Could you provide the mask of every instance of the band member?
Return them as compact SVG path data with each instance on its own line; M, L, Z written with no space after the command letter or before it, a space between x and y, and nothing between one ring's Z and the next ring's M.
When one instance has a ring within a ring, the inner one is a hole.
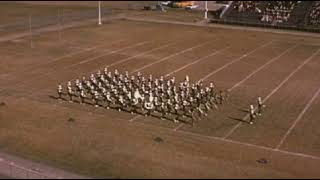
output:
M108 74L108 66L104 68L104 75L107 76Z
M111 104L113 104L112 97L111 98L111 93L110 92L106 92L105 96L106 108L109 109Z
M161 119L164 120L166 115L168 114L168 104L163 101L162 100L161 107Z
M58 99L62 99L63 90L62 85L59 84L58 87L57 91L58 95Z
M144 105L144 109L148 112L146 113L145 114L146 117L148 115L149 117L154 109L154 104L150 97L148 99L147 97L147 101L145 101Z
M80 104L83 104L85 102L86 94L84 90L81 90L80 95Z
M250 105L250 122L248 123L253 124L253 121L256 117L256 113L254 109L254 106L252 105Z
M216 97L218 101L219 104L223 104L224 98L222 89L221 91L220 89L219 94L217 94L217 97Z
M261 116L262 114L262 109L267 106L264 104L263 103L261 97L258 97L257 103L258 105L258 114L257 112L258 116Z
M179 114L180 107L178 103L175 103L174 106L173 111L174 109L174 114L176 115L174 119L175 124L176 123L180 122L178 120L180 115Z
M99 101L100 93L99 95L98 91L94 91L94 95L92 99L93 99L93 104L96 106L94 107L99 107Z
M73 91L71 85L70 87L68 82L67 90L69 98L69 102L71 102L72 104L73 100Z
M123 110L126 106L126 105L125 101L122 95L120 95L118 101L118 106L119 104L118 111L119 111Z
M101 73L100 69L97 73L91 74L87 81L84 76L81 81L78 78L75 82L75 86L72 86L71 80L67 84L67 92L71 103L74 96L79 93L80 100L80 104L84 103L88 93L92 95L88 98L91 98L94 106L98 107L100 101L104 104L105 102L107 110L112 105L117 105L117 109L120 111L126 108L130 108L130 113L137 112L141 107L142 113L146 112L145 115L151 115L155 111L161 113L161 119L165 119L168 114L174 117L173 122L179 122L180 118L191 118L193 124L197 119L208 115L207 113L214 107L218 108L217 104L222 104L228 96L225 91L216 91L219 93L215 93L216 89L213 83L210 83L209 87L203 87L202 80L195 84L191 84L188 74L182 82L175 82L175 76L167 80L162 75L159 79L155 78L150 74L146 80L139 71L137 76L133 75L130 78L128 70L123 75L116 68L113 75L107 66ZM258 99L258 112L261 116L261 110L264 106L260 97ZM62 86L58 85L57 91L60 100L62 97ZM76 88L74 92L72 88Z

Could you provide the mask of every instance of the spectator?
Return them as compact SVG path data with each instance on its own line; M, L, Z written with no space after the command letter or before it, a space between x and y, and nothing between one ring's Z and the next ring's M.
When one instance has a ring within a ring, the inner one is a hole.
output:
M235 1L233 4L233 8L239 12L254 12L259 11L257 12L261 11L258 7L258 5L261 3L258 1Z
M275 23L279 23L288 22L289 19L292 11L295 7L298 2L296 1L271 1L267 3L267 6L264 12L263 13L261 20L262 22Z
M320 25L320 1L316 1L316 3L315 1L310 11L310 13L308 17L308 24L314 26L319 27Z

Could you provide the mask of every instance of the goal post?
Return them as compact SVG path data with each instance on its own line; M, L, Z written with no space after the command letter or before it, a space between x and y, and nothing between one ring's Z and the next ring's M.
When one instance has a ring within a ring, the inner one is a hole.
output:
M98 1L98 25L102 25L101 16L101 1Z

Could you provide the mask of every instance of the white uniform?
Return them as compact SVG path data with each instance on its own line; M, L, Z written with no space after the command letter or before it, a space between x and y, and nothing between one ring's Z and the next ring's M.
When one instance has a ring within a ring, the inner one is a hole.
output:
M262 101L261 97L258 97L258 115L261 116L262 112L262 108L265 107L265 106Z
M59 99L63 98L62 97L62 89L63 91L62 85L58 85L58 89L57 92L58 90Z
M253 124L253 119L255 119L255 111L253 105L250 105L250 124Z

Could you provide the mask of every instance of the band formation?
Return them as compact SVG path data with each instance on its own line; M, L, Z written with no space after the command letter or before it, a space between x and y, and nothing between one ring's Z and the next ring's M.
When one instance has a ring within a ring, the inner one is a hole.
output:
M162 119L170 119L177 123L180 122L188 122L194 125L195 121L200 120L207 115L210 110L214 109L218 109L218 106L228 99L229 95L228 91L217 90L214 84L210 83L209 87L204 87L202 80L191 84L188 76L181 82L176 82L175 77L166 80L162 75L158 80L151 75L146 79L140 71L135 75L130 76L127 71L123 74L116 69L113 74L106 66L103 71L99 70L96 74L91 74L89 78L76 79L74 83L68 81L65 91L62 85L58 85L58 99L64 99L63 96L67 95L69 102L78 102L81 104L91 104L97 107L102 107L115 109L119 111L124 111L150 116L158 117ZM253 105L250 105L250 125L257 116L261 114L261 108L263 105L259 96L258 105L258 113L256 113ZM79 99L76 101L75 98Z

